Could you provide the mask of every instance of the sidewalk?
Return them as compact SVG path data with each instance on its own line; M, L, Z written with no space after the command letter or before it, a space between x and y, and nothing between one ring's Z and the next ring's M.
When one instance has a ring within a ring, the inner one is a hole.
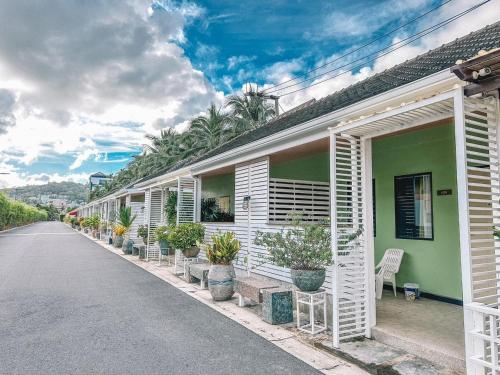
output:
M316 348L293 333L287 328L280 326L267 324L251 309L237 306L237 298L233 297L231 301L214 302L208 290L201 290L197 284L189 284L171 272L171 268L163 261L160 267L157 261L147 261L139 260L137 256L125 255L121 250L106 244L101 240L97 240L86 234L80 233L106 249L140 267L201 302L233 320L311 366L325 374L332 375L360 375L369 373L356 366L332 354Z

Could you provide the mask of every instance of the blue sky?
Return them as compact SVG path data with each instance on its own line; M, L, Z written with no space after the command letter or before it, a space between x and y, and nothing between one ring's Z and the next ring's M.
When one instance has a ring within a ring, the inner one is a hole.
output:
M97 171L112 173L125 166L146 141L144 135L158 133L163 128L172 127L179 131L185 130L191 118L203 113L210 103L223 104L226 95L240 92L246 83L268 87L298 76L403 24L439 4L445 0L319 1L225 1L113 0L86 2L75 0L19 1L0 0L0 159L0 172L10 172L0 176L0 187L62 180L85 181L88 175ZM281 97L280 102L285 110L312 98L320 98L416 55L500 19L499 0L493 1L467 17L465 22L456 22L390 55L368 62L353 70L343 69L341 76L314 87L296 86L303 91ZM428 16L356 53L331 65L335 67L380 49L469 7L480 0L454 0Z

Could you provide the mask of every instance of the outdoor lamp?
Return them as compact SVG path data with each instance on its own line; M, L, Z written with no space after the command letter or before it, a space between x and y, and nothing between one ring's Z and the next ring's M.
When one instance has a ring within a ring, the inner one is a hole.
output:
M244 196L243 198L242 209L247 210L248 210L251 197L252 196Z

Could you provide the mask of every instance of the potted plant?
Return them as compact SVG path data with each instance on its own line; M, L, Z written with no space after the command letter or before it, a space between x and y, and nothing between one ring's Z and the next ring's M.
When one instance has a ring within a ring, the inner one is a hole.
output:
M84 222L84 218L83 217L79 217L78 220L78 227L77 227L79 231L81 231L83 227L82 223Z
M125 229L124 234L124 239L122 245L122 249L125 254L131 254L133 247L133 241L129 237L129 233L133 223L136 219L136 215L132 215L131 207L121 207L119 213L119 224Z
M100 227L99 225L101 239L103 239L103 241L106 237L107 228L108 224L107 221L104 220L100 222Z
M126 230L125 229L122 225L118 224L116 225L115 225L113 229L115 236L113 243L115 247L119 248L123 246L124 239L123 236Z
M148 225L146 224L139 226L137 232L138 237L141 237L143 241L144 244L147 245L148 233Z
M240 243L235 237L233 232L217 233L212 236L212 243L204 245L207 258L211 264L208 275L208 287L214 301L221 301L230 299L234 293L234 281L235 273L232 263L240 249Z
M171 228L169 231L168 240L174 249L178 249L182 251L185 257L196 257L199 253L200 249L196 244L202 241L204 237L205 229L203 225L199 223L183 223Z
M325 278L325 269L332 264L331 238L329 227L323 223L313 223L303 221L301 216L292 216L291 227L275 233L263 232L258 231L254 242L256 245L266 247L269 253L265 262L270 262L276 265L290 269L291 277L293 282L300 290L309 292L318 290L323 285Z
M154 236L155 239L158 243L160 248L161 254L165 256L172 255L174 249L170 247L168 242L169 236L169 232L171 228L172 227L164 226L160 226L155 229Z

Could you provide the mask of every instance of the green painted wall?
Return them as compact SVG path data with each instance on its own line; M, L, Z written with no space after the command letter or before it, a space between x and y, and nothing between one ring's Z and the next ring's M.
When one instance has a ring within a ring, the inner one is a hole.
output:
M457 299L462 299L458 220L454 134L454 125L450 124L385 138L373 141L373 176L375 180L376 198L376 231L375 246L376 262L380 261L386 248L402 248L405 252L400 271L397 276L398 287L407 282L418 282L422 291ZM395 239L394 176L410 174L432 172L434 241ZM437 190L452 188L452 196L437 196Z
M329 182L329 152L324 152L311 155L304 156L290 160L277 163L272 163L270 167L270 177L275 178L291 179Z
M202 178L202 198L217 198L225 196L230 196L231 208L231 213L235 214L234 213L235 191L235 174L234 173L205 177Z

